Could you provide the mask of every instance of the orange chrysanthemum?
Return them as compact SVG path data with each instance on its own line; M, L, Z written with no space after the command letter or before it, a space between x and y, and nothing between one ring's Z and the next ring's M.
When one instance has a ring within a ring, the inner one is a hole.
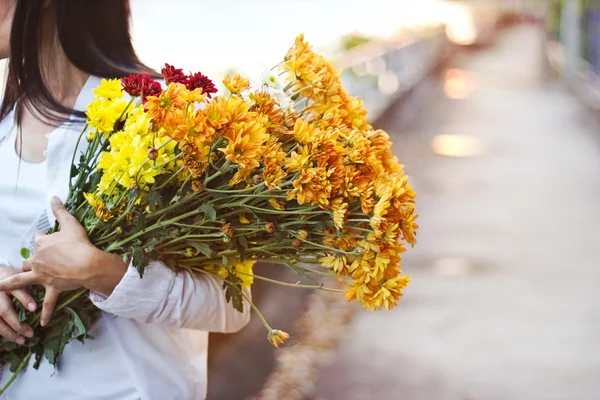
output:
M233 94L238 94L248 89L250 85L249 80L242 77L238 74L233 75L235 76L228 75L224 78L223 83L228 90Z

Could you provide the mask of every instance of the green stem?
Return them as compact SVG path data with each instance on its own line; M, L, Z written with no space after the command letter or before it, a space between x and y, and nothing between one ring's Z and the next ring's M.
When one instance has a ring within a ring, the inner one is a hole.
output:
M156 223L155 224L130 236L112 244L106 249L107 252L111 252L123 245L149 232L154 230L171 224L180 220L199 213L202 212L198 210L194 210L187 213L179 215L171 219Z
M241 294L255 312L259 318L266 329L270 332L272 329L262 314L254 304L244 292L243 290L234 285L229 282L216 274L203 270L198 270L205 274L224 281L227 284L235 289L240 291Z
M78 148L82 137L88 127L88 124L86 123L83 129L80 134L76 143L75 150L72 157L71 165L74 165L77 152L77 148ZM69 193L67 197L68 198L70 197L74 186L72 184L70 179L69 184Z
M84 294L88 292L88 289L82 288L75 292L70 296L66 299L61 302L55 309L55 313L61 310L66 307L75 300L80 297ZM32 327L37 327L40 321L41 317L41 312L36 314L33 318L31 322Z
M31 351L29 351L29 352L23 360L19 365L16 370L8 381L0 391L0 395L2 395L8 388L16 378L17 376L23 369L28 362L32 355Z
M169 183L183 171L183 170L187 167L183 166L176 171L163 183L154 189L157 191L159 191Z
M240 274L250 276L252 276L257 279L275 284L282 286L289 287L310 289L314 289L327 291L340 293L344 293L344 291L339 289L326 288L323 284L317 285L310 285L289 283L276 280L257 275L253 274L246 273L236 270L234 274Z

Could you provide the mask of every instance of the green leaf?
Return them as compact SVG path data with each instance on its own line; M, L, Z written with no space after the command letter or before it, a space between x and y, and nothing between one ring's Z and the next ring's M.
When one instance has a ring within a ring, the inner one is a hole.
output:
M230 274L225 280L223 284L225 291L226 300L231 303L234 308L239 312L243 312L243 297L241 291L241 279L234 275Z
M70 174L70 178L73 178L78 175L79 171L79 169L75 166L77 165L72 164L71 167Z
M146 219L144 214L140 213L138 213L137 216L137 223L136 227L138 231L144 231L146 228Z
M94 172L94 173L90 175L88 186L88 192L92 192L92 193L96 191L97 187L100 182L102 176L102 172Z
M200 211L204 212L211 221L216 221L217 215L216 216L216 211L213 206L213 205L209 203L205 203L200 207Z
M160 194L156 191L151 191L146 195L146 199L149 205L151 211L154 212L157 208L159 206L162 204L162 198Z
M138 247L134 247L132 253L132 261L133 265L137 270L140 275L140 277L143 277L144 271L144 269L148 263L147 260L146 256L142 249Z
M20 323L26 320L27 318L27 311L23 308L19 308L18 313L18 319Z
M203 254L208 257L213 257L215 253L215 252L207 243L201 242L196 242L198 241L192 242L190 240L189 245L191 246L195 249Z
M35 352L35 362L33 366L33 368L37 370L39 367L41 363L43 356L43 348L42 346L38 346Z
M325 230L327 228L327 224L326 221L321 221L315 225L313 229L316 231Z
M245 249L249 248L248 247L248 242L245 236L238 236L238 240L241 246Z
M74 334L75 338L86 334L87 332L86 328L78 314L71 308L69 307L65 307L65 311L71 316L75 329Z
M228 264L229 263L229 259L225 256L222 256L222 265L224 266Z
M54 338L45 343L44 344L44 355L45 357L51 365L56 366L56 358L58 350L59 344L59 338Z
M127 208L129 208L134 205L135 201L137 200L138 194L139 193L137 189L130 189L129 192L128 199L129 199Z
M31 253L29 249L27 248L23 248L20 250L20 254L24 259L28 259L31 255Z
M3 350L9 352L17 349L18 347L18 345L16 343L7 341L3 346Z
M10 364L10 369L9 367L10 372L14 373L17 369L20 364L23 360L25 356L19 356L18 354L12 353L8 358L7 362Z

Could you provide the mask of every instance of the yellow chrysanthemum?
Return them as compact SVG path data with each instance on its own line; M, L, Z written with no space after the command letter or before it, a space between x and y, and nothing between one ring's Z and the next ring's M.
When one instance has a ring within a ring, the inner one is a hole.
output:
M342 198L336 198L331 202L331 206L333 210L333 217L334 225L338 231L342 229L346 220L346 216L348 211L348 207L349 207L348 203L342 202Z
M107 208L105 204L96 194L90 193L84 193L84 197L86 200L92 207L98 219L105 222L109 221L112 217L112 213Z
M249 80L242 77L238 74L233 75L235 76L228 75L224 78L223 83L228 90L233 94L238 94L248 89L250 85Z
M301 205L307 203L320 205L322 207L326 207L329 203L329 199L331 192L331 183L327 180L331 172L321 166L317 168L310 168L301 170L300 175L293 183L293 189L287 194L287 200L295 199Z
M275 209L278 210L282 211L285 210L285 202L283 202L283 201L271 198L271 199L268 200L269 205Z
M338 254L340 255L331 255L325 256L319 259L319 261L324 268L332 269L335 273L340 274L347 268L347 259L344 255Z
M269 331L268 338L269 342L274 346L277 347L282 344L289 338L289 334L283 331L277 329L273 329Z
M126 116L126 107L129 102L124 100L110 100L99 98L95 98L86 108L86 114L88 118L88 124L100 133L107 135L113 131L117 121L121 115ZM134 105L131 105L128 111L132 109Z
M231 137L226 147L217 149L225 154L226 160L232 163L238 164L242 167L252 167L257 168L259 165L259 159L262 154L262 150L264 143L268 140L269 136L266 132L263 126L255 122L235 124L231 127L232 132Z
M312 136L314 129L309 123L301 118L298 118L295 123L293 133L295 138L297 142L303 145L309 144L311 142Z
M168 142L170 138L148 135L139 135L134 124L124 130L114 134L109 138L111 146L110 151L103 152L99 160L98 169L103 172L98 188L99 193L107 192L116 185L126 189L135 186L145 188L155 182L155 177L165 173L165 166L172 169L176 166L168 164L174 157L174 149L176 145L175 141ZM156 153L156 159L152 162L148 162L148 150L151 147L158 149ZM156 168L155 165L164 165L160 168Z
M310 154L309 150L307 146L298 146L298 152L292 151L289 157L284 160L284 165L286 169L290 172L296 172L309 165L310 159Z
M158 96L148 96L144 105L145 108L152 119L159 124L161 124L168 118L175 114L180 110L185 110L188 105L187 101L187 89L183 84L177 83L170 83L165 91L164 91Z
M254 280L253 267L256 261L250 260L246 260L242 262L238 262L230 263L226 266L219 269L219 275L225 278L231 273L241 280L241 286L243 289L248 288L251 286Z
M93 89L93 92L96 96L101 97L107 100L120 99L124 94L121 83L120 79L112 79L108 80L106 79L102 79L100 84L97 88Z

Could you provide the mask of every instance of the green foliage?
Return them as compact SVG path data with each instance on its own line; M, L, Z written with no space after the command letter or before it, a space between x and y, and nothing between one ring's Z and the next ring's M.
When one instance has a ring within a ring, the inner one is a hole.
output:
M243 312L243 298L241 286L242 282L240 278L232 274L230 274L224 279L223 288L225 291L226 300L231 303L234 308L235 309L240 312Z
M60 295L58 304L69 302L68 307L58 308L50 323L44 327L39 326L39 315L41 311L33 312L28 311L20 302L14 299L13 304L19 316L20 321L26 321L34 327L34 337L27 340L25 344L21 346L2 338L0 340L0 364L10 364L10 371L15 372L18 366L32 353L34 358L34 368L38 368L44 357L52 366L57 367L59 358L68 342L74 339L81 341L92 337L87 334L93 323L99 314L99 310L91 303L86 291L81 290L76 292L66 292ZM38 310L41 310L45 289L40 286L32 286L29 291L38 304Z

